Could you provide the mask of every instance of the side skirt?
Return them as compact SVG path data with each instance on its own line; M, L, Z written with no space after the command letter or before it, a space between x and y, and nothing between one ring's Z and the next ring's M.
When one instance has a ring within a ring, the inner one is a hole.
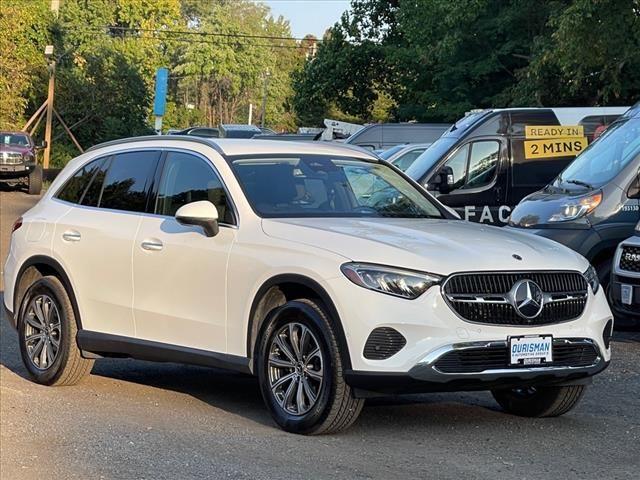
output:
M126 357L150 361L180 363L226 369L251 374L250 362L248 358L239 356L214 352L169 344L115 335L85 330L79 330L77 336L77 344L86 358L105 357Z

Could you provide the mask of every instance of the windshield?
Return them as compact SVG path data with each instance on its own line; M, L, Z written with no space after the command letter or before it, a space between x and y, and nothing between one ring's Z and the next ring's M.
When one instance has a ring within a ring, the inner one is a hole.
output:
M0 144L7 145L14 145L28 147L30 144L28 137L26 135L16 134L0 133Z
M293 157L263 158L238 158L231 161L232 167L253 209L262 217L382 217L405 218L444 218L436 204L394 170L383 164L365 161L353 158L335 158L319 155L298 155Z
M405 148L406 145L397 145L395 146L390 148L378 154L378 156L384 160L389 160L389 158L404 148Z
M630 119L612 124L603 135L573 161L554 181L554 185L567 184L579 185L585 188L596 188L609 182L630 162L640 158L640 119Z
M459 139L452 137L441 137L432 144L411 164L406 171L406 174L413 179L420 181L424 176L451 148L457 141Z

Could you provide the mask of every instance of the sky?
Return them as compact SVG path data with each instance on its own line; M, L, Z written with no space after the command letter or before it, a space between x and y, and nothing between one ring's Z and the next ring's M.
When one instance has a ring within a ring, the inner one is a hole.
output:
M307 34L312 34L321 39L325 30L339 20L342 13L349 8L350 0L261 0L270 7L275 18L281 15L290 21L292 33L294 37L303 37Z

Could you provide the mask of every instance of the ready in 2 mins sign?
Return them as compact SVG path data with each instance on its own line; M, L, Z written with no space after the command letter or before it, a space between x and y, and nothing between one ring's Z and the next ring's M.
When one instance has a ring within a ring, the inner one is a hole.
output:
M526 159L531 159L561 157L569 157L576 156L584 150L588 146L588 141L584 134L584 126L525 126L525 134L524 151Z

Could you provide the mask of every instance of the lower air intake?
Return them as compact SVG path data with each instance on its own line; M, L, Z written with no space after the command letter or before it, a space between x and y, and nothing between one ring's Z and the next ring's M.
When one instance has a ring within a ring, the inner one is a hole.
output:
M383 360L389 358L401 350L406 344L406 340L403 335L394 329L389 327L381 327L373 330L369 336L365 345L363 354L366 359L375 360Z

